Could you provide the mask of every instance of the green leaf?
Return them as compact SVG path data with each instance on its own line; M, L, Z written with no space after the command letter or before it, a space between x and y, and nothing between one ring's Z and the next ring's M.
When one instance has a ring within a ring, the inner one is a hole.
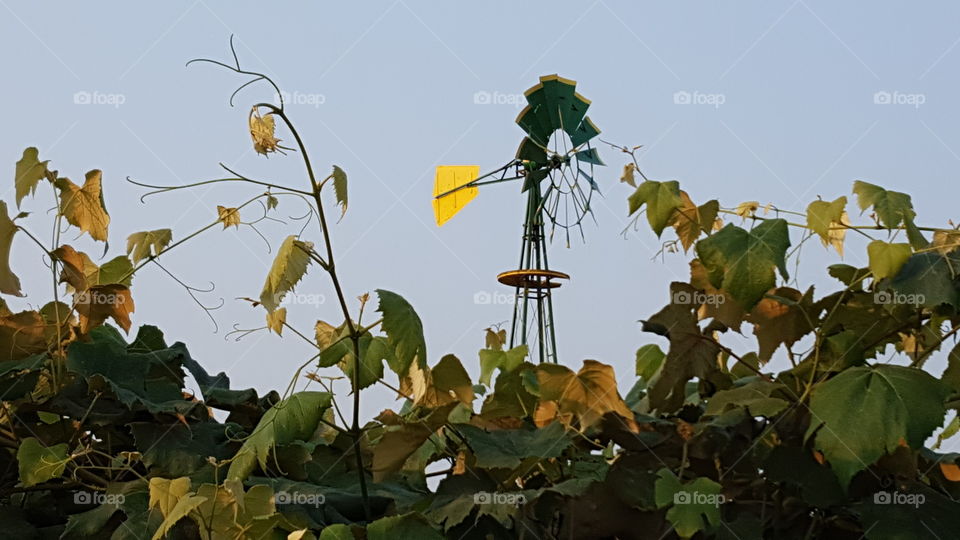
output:
M433 384L437 391L449 393L452 392L457 398L461 402L470 407L474 398L473 384L468 374L457 357L449 353L443 357L431 370Z
M11 295L18 296L23 296L19 279L12 271L10 267L10 255L13 238L18 229L13 221L9 218L5 201L0 201L0 292Z
M479 382L489 387L491 384L491 379L494 371L498 369L504 372L509 373L523 363L528 354L528 347L524 344L505 351L492 349L483 349L479 351L480 363L480 373Z
M443 540L443 536L431 526L418 513L410 513L402 515L381 518L367 525L367 540L397 540L406 539L429 540Z
M382 337L371 337L366 333L360 340L360 366L359 389L364 389L374 384L383 377L384 369L383 363L390 355L390 349L386 339ZM335 345L345 353L339 363L340 368L351 382L353 390L358 391L354 375L354 359L352 341L347 339Z
M518 467L526 458L538 458L545 459L558 457L572 443L571 436L560 422L554 422L542 429L510 429L487 431L469 424L456 424L456 430L464 436L476 459L476 466L486 468L499 468L512 469Z
M348 203L348 181L346 173L339 167L334 164L332 173L333 179L333 185L337 204L341 206L341 219L346 214Z
M319 540L355 540L355 537L349 525L341 524L335 524L325 527L320 533Z
M732 389L719 391L709 398L704 414L712 416L719 415L735 408L742 408L748 410L751 416L763 416L771 419L785 409L789 404L786 400L770 396L776 390L785 390L784 385L760 380L755 380Z
M383 315L382 329L387 335L388 342L392 349L397 362L397 366L391 366L400 377L405 377L412 363L416 360L420 367L425 367L427 359L425 342L422 323L414 308L401 296L393 292L377 288L376 292L379 298L379 305L377 311Z
M112 517L119 509L117 505L106 503L88 511L70 515L65 529L61 537L64 538L85 538L94 536L104 528ZM4 532L9 533L5 523L4 525Z
M26 196L34 194L38 183L42 179L46 178L48 171L47 165L49 161L39 161L38 156L38 149L34 147L28 147L23 152L22 158L16 163L15 172L16 202L18 209L22 201Z
M227 478L233 480L245 480L253 470L257 462L264 470L267 466L267 458L270 452L275 446L287 444L297 440L308 440L316 429L325 410L331 406L332 394L325 392L304 391L294 394L275 405L265 413L251 435L246 439L228 469Z
M34 437L29 437L22 440L17 452L17 457L20 479L23 485L27 487L33 486L61 476L68 461L68 445L64 443L53 446L46 446Z
M960 308L960 289L958 289L956 277L959 260L956 253L944 254L930 251L911 255L899 269L888 285L893 294L887 298L895 303L929 307L933 308L945 304ZM884 293L878 293L878 297Z
M869 260L869 267L877 281L896 275L912 254L912 250L910 245L905 243L889 243L878 240L874 240L868 244L867 249Z
M783 279L788 279L785 257L786 251L790 244L786 221L782 219L765 220L749 231L731 224L696 244L697 255L706 269L710 284L728 293L746 310L752 308L768 290L776 285L775 269L779 269Z
M293 289L305 274L311 261L309 254L313 247L313 243L300 241L294 235L290 235L284 241L278 250L260 296L260 303L271 313L279 306L284 296Z
M126 251L128 256L132 259L134 265L145 259L155 257L161 253L172 240L172 231L169 229L157 229L159 230L137 232L128 236Z
M858 196L858 205L862 212L872 206L879 222L888 228L895 228L906 220L911 220L915 215L910 196L906 194L887 190L881 187L862 181L854 181L853 192Z
M637 349L635 363L636 375L643 378L648 383L661 367L666 355L657 345L651 344L647 344Z
M724 502L721 485L705 477L699 477L685 484L669 469L661 469L658 473L658 479L655 485L655 501L659 508L670 507L666 516L679 536L683 538L690 538L700 531L706 531L719 525L721 521L720 507Z
M874 368L856 367L846 369L828 381L817 386L812 395L810 407L812 418L806 437L816 436L815 445L824 455L845 489L856 473L864 469L885 454L894 451L903 439L910 448L918 449L936 428L942 425L946 411L944 402L949 393L948 386L921 370L892 365L882 365Z
M679 182L675 181L662 182L652 181L644 181L629 198L629 215L632 215L645 205L648 222L655 233L659 237L664 229L670 222L675 210L679 209L684 205L680 193Z

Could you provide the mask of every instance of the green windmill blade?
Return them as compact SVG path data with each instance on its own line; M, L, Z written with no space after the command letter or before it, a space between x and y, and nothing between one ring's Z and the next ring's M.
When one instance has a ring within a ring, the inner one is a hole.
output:
M574 132L575 133L570 134L571 142L575 148L589 141L600 133L600 131L592 122L589 117L584 117L582 121Z

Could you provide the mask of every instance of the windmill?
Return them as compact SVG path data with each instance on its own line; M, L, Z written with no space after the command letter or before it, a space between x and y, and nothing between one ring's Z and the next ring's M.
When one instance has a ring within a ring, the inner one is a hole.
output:
M576 92L576 82L556 75L540 77L540 82L524 93L528 104L517 117L516 122L526 134L513 159L498 169L480 175L480 166L439 166L436 171L433 205L437 225L441 226L461 210L477 196L479 186L522 179L522 191L527 197L518 269L501 273L497 277L499 282L515 289L515 299L509 347L528 344L532 358L536 355L541 363L558 361L551 292L570 276L550 269L547 257L545 225L549 224L550 240L559 229L570 246L570 231L577 230L583 235L582 222L591 211L591 197L598 189L593 177L594 165L604 165L590 141L600 132L585 114L591 102Z

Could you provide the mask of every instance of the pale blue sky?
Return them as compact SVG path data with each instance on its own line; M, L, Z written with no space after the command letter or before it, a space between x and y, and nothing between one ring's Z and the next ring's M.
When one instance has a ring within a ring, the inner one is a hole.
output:
M406 296L424 320L431 362L452 351L475 374L483 327L511 318L510 305L475 305L476 292L510 294L494 277L516 264L523 202L516 185L486 187L474 203L441 230L434 226L429 202L435 165L464 163L493 169L511 158L521 137L513 104L474 104L475 92L517 95L550 72L577 80L603 138L627 145L644 144L642 167L650 178L677 179L698 203L718 196L728 207L749 199L802 211L813 198L848 195L855 179L911 193L924 225L943 225L956 215L956 172L960 170L958 5L951 2L713 2L420 2L412 0L358 3L197 1L152 3L0 2L0 39L6 128L0 134L0 158L11 174L24 146L36 145L53 166L76 181L87 169L103 168L106 199L111 215L111 256L121 253L127 233L169 226L180 239L216 216L216 204L234 205L257 192L253 188L219 187L137 200L141 190L124 182L126 176L153 183L171 184L219 177L219 160L252 177L303 185L302 166L295 156L264 158L253 153L245 124L248 104L271 97L263 86L243 93L231 110L226 97L244 80L212 66L183 67L194 56L228 59L227 37L235 33L243 66L271 74L286 91L323 104L292 104L289 108L321 172L338 163L350 177L350 210L333 231L341 274L349 297L384 287ZM659 242L646 227L625 237L627 188L617 182L624 159L610 149L600 148L609 166L596 175L605 199L595 205L597 224L586 227L587 243L552 248L551 264L574 277L555 297L561 360L571 366L591 357L614 365L624 385L632 376L634 350L655 337L641 335L637 322L666 303L669 280L686 275L686 258L674 254L653 261ZM263 315L233 298L258 295L271 258L253 231L211 231L162 261L183 280L200 287L214 280L217 290L200 298L227 306L215 313L220 333L177 285L157 269L148 269L134 280L135 322L162 326L170 340L183 340L210 371L228 370L236 386L280 389L311 351L296 339L259 333L237 343L223 338L234 323L245 329L263 324ZM34 246L18 240L13 262L30 296L14 307L48 300L49 276L38 270ZM811 241L804 249L800 281L833 287L821 266L838 258ZM339 323L335 304L292 308L288 321L308 333L317 317ZM43 232L50 192L26 202L33 228ZM317 268L297 292L334 297ZM362 408L367 415L393 405L388 392L377 388ZM92 102L122 95L123 104L75 104L76 92L90 92ZM865 264L862 242L851 241L846 263ZM723 104L674 104L677 91ZM276 244L293 226L266 225L262 230ZM889 92L893 101L924 103L875 104L876 92ZM279 207L284 217L302 212L300 207L286 200ZM92 253L100 251L85 238L72 243ZM12 181L4 199L12 203Z

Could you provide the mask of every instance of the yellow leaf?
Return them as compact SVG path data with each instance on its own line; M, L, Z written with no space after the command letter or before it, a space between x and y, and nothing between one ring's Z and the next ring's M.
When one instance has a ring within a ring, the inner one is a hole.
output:
M107 238L110 219L105 207L101 185L102 175L101 170L93 170L86 173L84 185L79 187L67 178L58 178L54 184L60 191L60 212L69 223L88 233L95 240L107 242Z
M301 241L291 234L284 241L279 248L260 295L260 301L269 313L274 311L279 305L285 295L292 290L305 274L311 260L309 254L313 247L312 243Z
M554 364L542 364L536 368L537 378L540 386L540 401L557 401L557 412L561 415L572 414L579 419L581 431L597 423L608 411L617 414L632 430L636 430L633 415L618 393L614 372L611 366L592 360L585 360L582 368L576 373L562 365Z
M78 252L71 246L66 244L59 247L51 253L52 258L62 264L62 268L60 278L60 283L66 283L77 291L83 291L87 289L88 283L87 277L88 273L86 264L88 261L93 264L88 257L84 257L82 253Z
M282 335L283 326L285 322L287 312L286 308L280 308L266 314L266 321L268 329L274 332L278 335Z
M18 209L22 200L28 195L33 194L39 181L47 176L48 170L47 165L48 161L38 161L38 149L34 147L29 147L24 150L22 157L16 164L15 173L16 201Z
M159 230L137 232L130 235L127 241L127 254L132 260L135 265L143 260L157 256L172 241L172 231L169 229L157 229Z
M163 516L167 516L180 499L186 495L190 490L191 482L189 477L182 477L174 479L166 479L158 477L152 477L149 483L149 508L158 508Z
M742 218L746 218L755 216L756 211L759 207L759 201L748 201L739 204L736 208L735 213Z
M265 116L261 116L258 111L255 109L250 112L249 121L250 134L253 140L255 151L260 154L266 155L272 152L276 152L280 140L274 136L275 128L275 119L270 113Z
M0 292L11 295L18 296L23 296L20 287L20 282L18 278L11 270L9 264L10 254L13 238L18 229L13 221L9 218L5 201L0 201Z
M103 324L108 317L113 319L127 334L131 326L130 313L134 312L135 307L129 288L123 285L111 284L109 285L98 285L90 287L85 291L76 293L74 297L74 302L79 316L81 333L86 334L92 329Z
M623 173L620 179L621 182L626 183L635 188L637 187L635 176L636 167L634 163L627 163L624 167Z
M842 258L844 254L844 244L847 231L845 227L851 225L846 211L841 214L839 222L831 222L827 239L822 239L824 246L833 246L841 257Z
M338 334L338 330L337 328L322 320L318 320L315 328L315 332L317 344L320 350L326 349L328 347L334 342Z
M218 205L217 207L218 217L218 221L223 223L224 227L223 228L224 230L230 226L234 226L238 228L241 222L239 212L237 208L230 208Z

